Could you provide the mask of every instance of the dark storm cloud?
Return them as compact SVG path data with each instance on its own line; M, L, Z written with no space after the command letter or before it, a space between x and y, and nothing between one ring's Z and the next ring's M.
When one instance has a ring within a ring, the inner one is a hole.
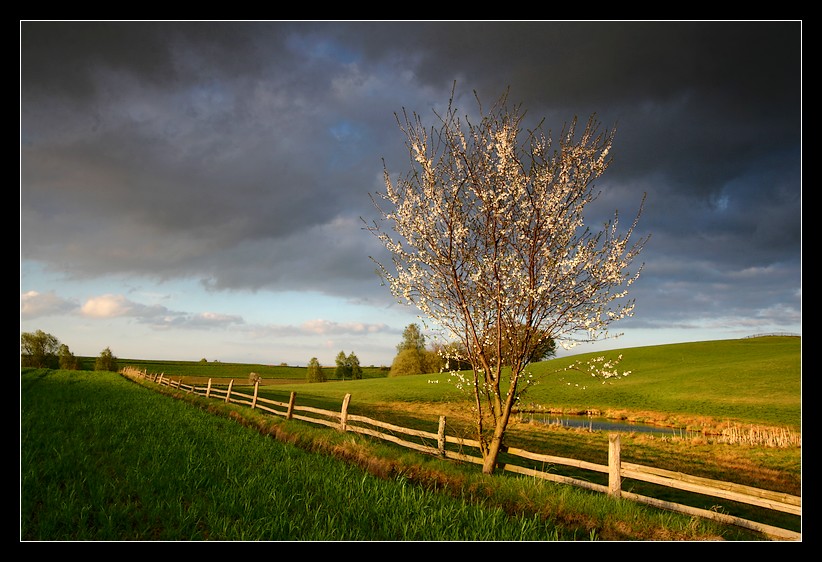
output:
M582 119L595 112L605 128L616 125L615 162L600 182L602 210L619 209L623 222L632 219L644 191L649 193L640 229L654 235L643 256L647 272L636 288L660 317L673 317L696 306L701 315L723 307L732 317L744 310L799 310L801 227L801 22L380 22L192 23L22 22L21 31L21 255L76 276L116 273L159 277L196 277L213 289L313 289L358 299L380 291L368 256L376 253L375 241L361 230L358 217L371 215L368 193L380 189L383 156L392 172L403 173L408 162L392 113L405 107L426 117L446 104L455 79L460 109L474 111L473 89L487 105L510 86L511 98L556 132L576 114ZM743 272L756 272L774 288L754 298Z

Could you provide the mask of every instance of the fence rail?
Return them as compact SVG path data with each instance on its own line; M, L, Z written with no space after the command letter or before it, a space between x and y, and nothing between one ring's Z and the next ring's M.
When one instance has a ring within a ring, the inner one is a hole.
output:
M772 538L784 540L801 540L801 533L729 515L641 495L622 490L621 481L625 478L742 503L794 515L801 516L801 497L732 483L719 481L621 461L621 446L618 432L609 435L608 465L604 465L573 459L531 452L523 449L507 448L506 458L513 457L608 474L608 486L576 478L551 473L511 463L503 463L500 467L506 471L580 487L660 508L705 518L760 532ZM150 374L146 371L127 367L120 372L126 377L148 379L158 384L230 403L246 405L275 415L330 427L345 432L360 433L424 453L464 462L483 464L483 458L464 453L464 449L479 449L479 441L446 435L446 416L440 416L437 433L403 427L348 412L351 395L345 394L340 411L332 411L296 404L296 393L291 392L288 403L263 398L258 395L259 381L253 385L253 395L233 389L233 379L226 388L212 385L212 378L205 387L181 383L182 379L174 380L162 374ZM416 438L422 442L413 441L395 434Z

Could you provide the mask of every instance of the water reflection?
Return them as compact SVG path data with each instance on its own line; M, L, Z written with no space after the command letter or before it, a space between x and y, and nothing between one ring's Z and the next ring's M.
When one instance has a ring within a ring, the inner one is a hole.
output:
M690 436L697 433L679 428L664 427L647 424L624 421L617 421L602 417L548 414L522 413L521 420L573 428L580 428L592 431L639 432L661 435Z

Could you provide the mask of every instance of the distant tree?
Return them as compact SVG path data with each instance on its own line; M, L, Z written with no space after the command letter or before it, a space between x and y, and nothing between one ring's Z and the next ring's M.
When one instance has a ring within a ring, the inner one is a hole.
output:
M425 350L420 350L408 348L399 352L394 359L389 374L390 377L421 374L425 371Z
M326 378L323 370L316 357L312 357L308 363L307 372L307 382L325 382Z
M59 368L65 370L80 370L80 360L71 352L66 344L61 344L58 351L59 361Z
M202 363L207 363L207 359L205 358L201 358L200 361Z
M433 349L426 349L425 337L417 324L408 324L403 333L403 339L397 346L397 353L390 369L389 376L394 376L440 372L445 364L445 360L440 352L439 344L434 344Z
M251 372L249 375L249 382L252 386L256 383L262 382L262 376L259 374L255 372Z
M543 336L535 346L528 360L529 363L534 363L548 360L552 357L556 356L557 345L555 340L546 334L543 334Z
M359 360L353 351L347 356L344 351L340 351L336 357L335 362L336 362L335 377L342 380L351 379L362 379L362 371Z
M58 354L60 343L56 337L41 330L31 333L21 333L21 366L43 368L55 368L59 367Z
M336 362L335 377L339 379L345 380L347 378L351 378L351 368L348 362L348 358L344 351L340 351L336 357L335 362Z
M417 324L410 324L405 329L403 333L403 339L401 343L397 345L397 352L399 353L407 349L411 349L420 352L425 349L425 338Z
M362 379L363 372L358 357L352 351L347 358L347 368L350 370L349 373L352 379Z
M499 347L502 364L510 367L517 359L515 355L515 342L528 337L529 330L525 325L512 329L508 332L491 331L488 355L491 355L497 347L497 334L502 333L502 340ZM534 341L529 347L528 354L524 360L524 364L534 363L546 360L556 355L556 343L547 331L534 329L531 334Z
M468 360L468 355L463 345L459 342L453 342L443 343L435 342L430 352L430 363L432 367L428 372L453 371L471 370L471 364Z
M95 364L95 371L109 371L118 372L117 358L112 353L109 347L106 347L97 358Z

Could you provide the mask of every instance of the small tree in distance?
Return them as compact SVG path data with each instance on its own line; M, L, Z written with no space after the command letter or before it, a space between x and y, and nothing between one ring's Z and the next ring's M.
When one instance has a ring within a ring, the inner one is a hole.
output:
M335 362L336 362L335 377L339 379L345 380L347 378L351 378L351 369L348 363L348 358L344 351L340 351L336 357Z
M95 371L109 371L118 372L118 366L116 358L112 353L109 347L106 347L97 358L95 362Z
M425 338L418 324L412 323L405 328L403 334L403 339L401 343L397 345L397 352L399 353L404 350L409 349L421 352L425 349Z
M358 358L353 351L347 356L344 351L340 351L336 357L335 377L342 380L351 379L362 379L362 369Z
M316 357L312 357L308 364L306 377L308 382L325 382L326 378L322 367L318 361Z
M60 344L58 355L59 357L59 368L65 370L80 370L80 360L71 352L66 344Z
M362 379L363 372L358 357L352 351L347 358L346 361L348 372L352 379L356 379L357 380Z
M393 361L389 373L389 377L439 372L446 362L438 351L442 348L439 344L434 344L432 351L426 348L426 339L418 324L413 323L404 328L403 339L397 346L397 354Z
M470 391L485 473L493 473L513 407L532 381L525 368L547 337L565 346L608 337L607 325L633 313L633 301L622 301L639 272L629 273L627 269L646 241L628 245L643 205L625 235L617 233L618 214L596 234L585 226L583 210L596 198L592 183L609 167L613 133L601 133L593 116L578 136L576 119L563 130L557 146L542 131L542 124L521 139L524 114L519 106L509 107L506 93L487 113L477 99L479 122L459 118L452 95L445 115L437 115L437 125L427 130L418 114L397 116L397 122L406 139L412 170L395 181L384 168L385 191L372 198L381 220L366 225L392 254L393 268L378 263L383 277L395 297L416 307L450 338L457 338L464 356L455 358L471 364L471 374L465 381L455 372L454 377ZM603 359L588 372L604 378L621 374Z

